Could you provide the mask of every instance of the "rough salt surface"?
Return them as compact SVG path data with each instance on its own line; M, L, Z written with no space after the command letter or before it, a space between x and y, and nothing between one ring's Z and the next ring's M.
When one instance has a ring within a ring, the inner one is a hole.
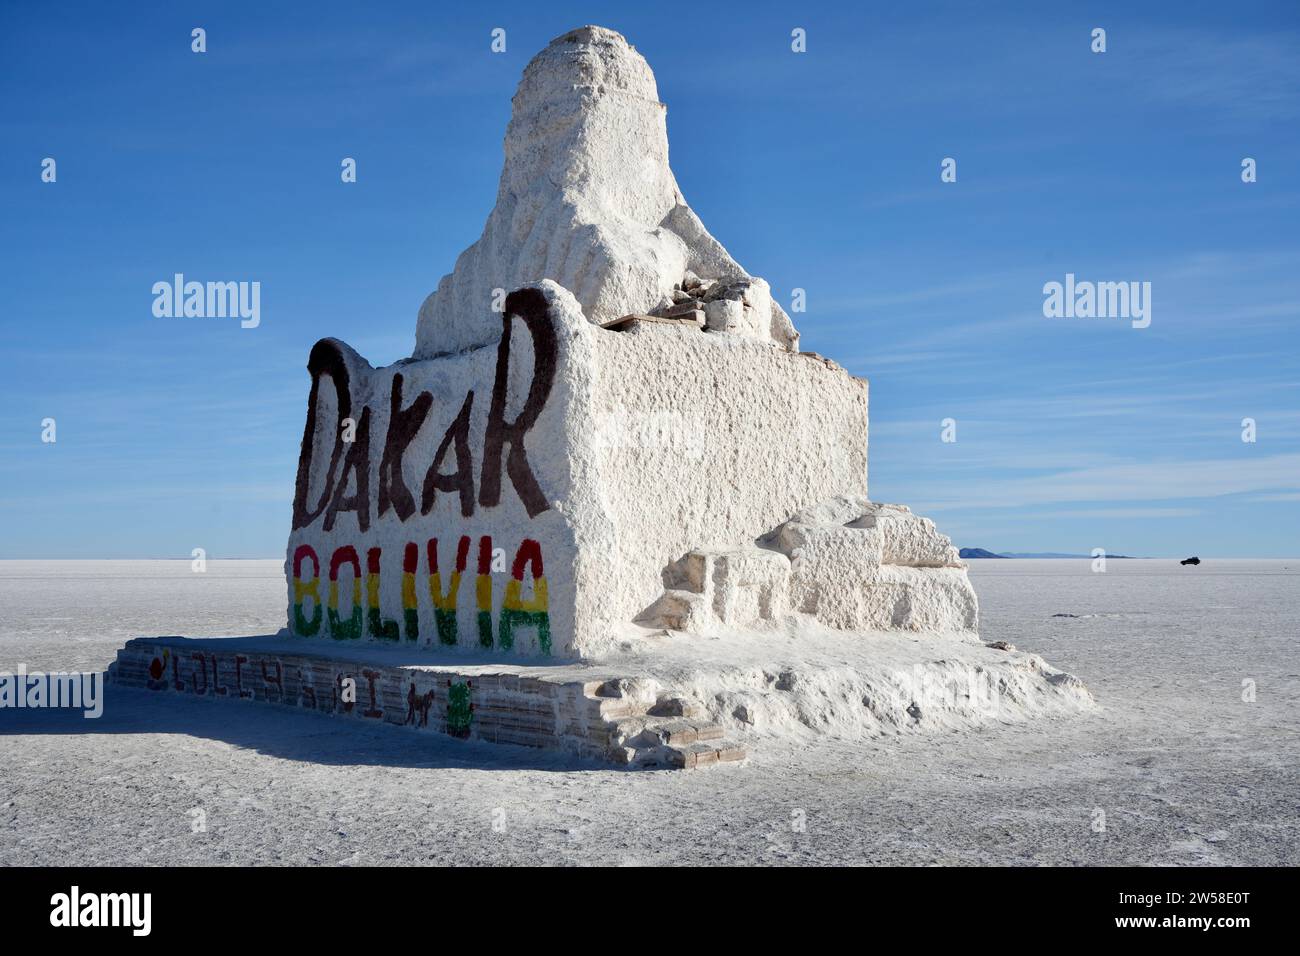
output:
M123 691L99 721L0 711L0 864L420 864L705 864L1298 865L1300 856L1294 796L1300 787L1300 682L1294 664L1294 635L1300 627L1297 561L1208 562L1195 570L1160 561L1111 561L1105 574L1092 574L1089 561L973 561L987 637L1005 639L1085 677L1101 708L1073 719L986 724L940 733L845 734L839 729L763 739L744 764L689 772L631 773L570 763L532 751L362 727L345 734L331 718L272 708ZM210 562L208 574L191 574L188 561L166 562L0 562L0 663L52 669L106 666L126 638L143 634L255 633L276 628L284 616L279 562ZM189 814L159 808L205 808L208 832L192 834ZM1262 690L1253 704L1241 701L1241 678L1248 673ZM778 713L758 713L757 735L775 727ZM506 813L506 835L491 828L494 807ZM1091 827L1097 806L1107 813L1107 833ZM793 809L803 811L804 831L791 829Z

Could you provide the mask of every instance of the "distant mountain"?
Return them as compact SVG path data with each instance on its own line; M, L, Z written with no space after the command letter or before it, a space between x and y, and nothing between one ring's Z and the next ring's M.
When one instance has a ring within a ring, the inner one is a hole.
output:
M996 553L980 548L961 548L958 555L964 559L979 559L992 558L1015 559L1090 559L1094 556L1088 554L1078 554L1047 552L1043 553ZM1132 556L1108 553L1105 557L1116 559L1133 559Z
M961 548L958 555L963 559L967 559L1002 558L1006 556L991 552L981 548Z

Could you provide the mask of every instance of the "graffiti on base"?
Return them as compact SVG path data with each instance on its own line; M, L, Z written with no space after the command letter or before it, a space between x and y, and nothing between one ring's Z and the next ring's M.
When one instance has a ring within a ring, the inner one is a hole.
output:
M421 727L428 727L428 715L434 699L434 693L432 689L422 694L417 694L415 683L411 682L408 694L408 711L404 724Z
M164 648L161 657L154 657L147 669L147 686L151 689L164 689L166 685L165 677L169 660L172 658L169 650Z
M470 733L474 705L470 702L471 682L467 681L454 683L447 680L448 696L446 726L449 735L466 739Z
M472 682L445 680L445 692L440 694L431 674L428 689L420 692L415 679L365 668L351 670L345 664L297 662L287 664L276 657L239 654L221 655L193 652L182 662L183 654L170 648L157 649L143 670L144 685L154 691L172 690L202 695L285 704L319 712L345 714L423 728L430 726L430 715L441 697L446 715L440 728L449 735L463 739L471 736L475 709ZM356 688L355 695L345 692L349 686Z

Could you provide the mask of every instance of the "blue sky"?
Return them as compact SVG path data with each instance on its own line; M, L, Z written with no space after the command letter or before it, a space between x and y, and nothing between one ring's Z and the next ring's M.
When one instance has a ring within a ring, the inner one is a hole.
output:
M523 66L550 38L587 22L622 30L654 67L667 108L672 165L687 199L716 237L788 305L792 288L806 289L808 312L794 316L805 344L871 380L871 496L929 513L959 546L1151 555L1300 556L1300 7L1295 3L863 4L809 11L804 4L613 3L371 4L6 4L0 12L0 271L5 302L0 360L0 557L186 557L197 546L215 558L282 554L308 386L305 358L317 337L342 336L377 366L411 354L418 304L478 234L494 199L510 99ZM262 324L154 318L151 285L179 271L192 278L261 281ZM1042 317L1042 286L1070 272L1083 279L1152 282L1152 324ZM358 159L359 182L340 184L341 157ZM190 53L192 27L207 29L208 53ZM1241 183L1241 158L1257 159L1258 183ZM942 158L957 159L957 183L940 183ZM492 28L507 29L507 53L489 51ZM807 29L807 53L790 52L792 28ZM45 156L57 159L57 183L39 181ZM1107 52L1090 52L1090 31L1107 29ZM1257 420L1258 441L1241 442L1242 418ZM45 417L57 419L57 443L40 441ZM942 419L957 420L957 442L940 441Z

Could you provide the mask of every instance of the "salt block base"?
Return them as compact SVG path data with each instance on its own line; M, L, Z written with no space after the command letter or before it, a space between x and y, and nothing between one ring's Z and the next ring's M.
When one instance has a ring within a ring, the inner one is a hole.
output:
M108 673L112 683L168 694L190 694L247 703L288 707L468 740L541 748L635 768L689 768L744 759L744 747L724 739L721 726L626 692L636 683L578 665L543 666L430 662L428 652L269 637L194 639L179 637L136 638L120 649Z
M615 652L600 659L601 665L620 673L637 675L641 693L652 696L667 687L679 705L719 726L726 736L744 741L759 760L778 759L776 751L816 744L817 738L868 739L897 735L977 732L986 725L1069 718L1094 712L1099 706L1080 678L1053 667L1037 654L1018 650L1005 642L984 643L970 633L843 632L807 620L800 625L720 631L703 635L664 630L655 635L628 636Z
M116 684L167 694L192 694L239 702L303 709L423 733L538 748L632 768L690 768L741 760L758 745L773 758L823 737L870 739L881 735L971 731L991 723L1070 717L1094 711L1097 703L1080 680L1002 642L987 645L965 635L870 633L852 634L812 626L798 629L653 636L633 627L614 653L594 661L504 663L489 652L436 655L427 649L271 636L200 639L176 637L137 638L120 650L109 674Z

